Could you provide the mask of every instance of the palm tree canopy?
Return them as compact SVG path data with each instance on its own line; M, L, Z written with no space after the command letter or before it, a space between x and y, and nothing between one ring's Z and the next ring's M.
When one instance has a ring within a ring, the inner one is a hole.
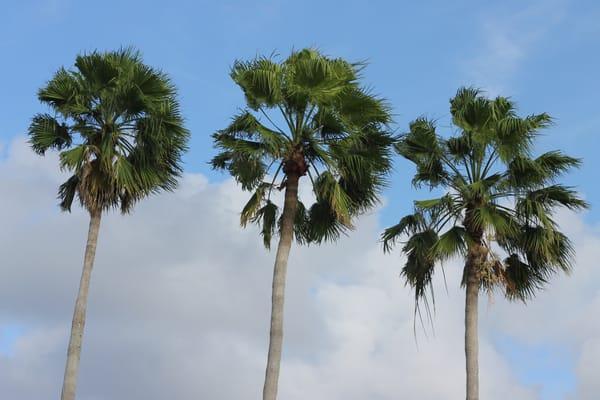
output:
M71 177L59 187L60 206L64 210L70 210L76 196L87 210L104 210L117 207L123 212L128 212L135 202L148 194L161 190L172 190L181 171L180 158L186 147L189 133L184 127L174 86L165 74L144 64L139 53L129 49L107 52L94 52L78 56L73 70L61 68L38 94L39 100L50 108L51 113L40 113L34 117L29 129L30 142L35 152L43 154L50 149L60 150L60 167L72 173Z
M446 194L438 198L414 202L414 213L404 217L396 225L386 229L382 236L385 251L390 251L393 245L404 238L402 251L408 256L402 272L408 284L415 288L416 301L427 299L436 265L456 255L465 258L472 244L477 243L486 247L489 256L479 272L481 288L501 288L508 299L528 300L557 271L570 271L573 254L573 249L569 240L559 229L552 217L557 207L579 210L588 207L572 188L556 183L561 174L580 165L581 161L555 150L533 157L532 146L539 131L551 125L551 118L546 114L518 116L513 102L506 97L487 98L478 90L471 88L461 88L450 102L452 120L457 132L448 138L440 136L433 121L421 117L411 123L409 132L403 135L395 146L398 153L412 162L417 169L412 182L417 188L423 185L444 190Z
M244 91L247 107L236 116L228 127L215 133L213 137L220 152L211 162L214 168L227 170L246 190L254 192L241 214L241 225L251 222L259 224L265 245L269 247L272 236L278 231L279 208L272 200L273 190L284 188L286 179L291 174L301 177L308 174L316 201L309 207L299 202L295 226L295 237L300 243L317 242L334 239L351 227L353 216L373 206L391 165L391 146L393 139L386 128L391 119L389 108L385 102L359 85L360 72L364 64L329 58L312 49L293 52L284 62L277 62L272 58L259 57L248 62L236 61L231 71L231 78Z

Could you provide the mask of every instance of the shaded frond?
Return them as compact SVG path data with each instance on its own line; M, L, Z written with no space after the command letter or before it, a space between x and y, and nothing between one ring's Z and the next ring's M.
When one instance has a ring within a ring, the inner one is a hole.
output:
M417 304L427 296L427 289L431 289L432 279L434 272L435 260L433 248L438 239L437 235L432 229L428 229L421 232L418 232L409 237L403 248L403 252L407 255L407 260L401 272L406 281L415 291L415 299Z
M383 243L384 252L390 252L401 236L409 234L414 234L417 232L426 228L426 224L424 216L419 212L405 216L397 224L386 229L381 236Z
M437 241L432 247L432 251L435 260L446 260L456 256L465 256L467 250L469 238L464 227L456 225L450 228L444 233L440 235Z
M33 119L29 128L30 143L34 151L42 156L49 149L61 150L70 146L73 140L67 125L58 121L53 117L48 114L37 114Z

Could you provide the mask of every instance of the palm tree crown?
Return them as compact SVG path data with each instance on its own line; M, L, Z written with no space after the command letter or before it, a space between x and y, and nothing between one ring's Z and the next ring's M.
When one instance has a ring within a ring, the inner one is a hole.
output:
M482 289L500 288L509 299L527 300L557 271L570 271L573 252L570 241L559 229L553 218L553 211L560 206L575 210L588 207L572 188L556 183L556 179L571 168L580 166L580 160L565 155L559 151L551 151L534 158L532 154L532 145L540 130L549 126L551 119L547 114L542 114L519 117L511 100L503 97L488 99L475 89L463 87L450 102L452 120L458 131L455 135L445 138L439 135L434 122L421 117L411 123L409 132L402 136L396 146L397 152L416 165L413 185L444 189L448 192L440 198L415 202L415 213L406 216L383 233L384 250L389 251L397 240L408 235L402 250L408 257L401 274L415 290L416 301L425 300L425 306L436 264L458 255L468 260L479 255L473 272ZM463 285L466 281L467 264L463 277ZM473 250L479 246L479 254L473 254Z
M105 53L95 52L77 57L74 70L60 69L38 94L39 99L52 110L52 114L36 114L29 129L31 146L38 154L43 154L49 149L60 150L60 167L71 172L72 176L59 187L60 206L64 210L70 210L75 196L86 209L100 211L118 207L123 212L129 211L134 203L150 193L163 189L170 190L176 185L176 178L182 173L178 161L185 150L189 133L184 127L177 100L175 88L165 74L142 63L140 54L128 48Z
M241 225L253 222L260 224L265 246L269 247L272 236L277 231L279 208L272 200L273 189L284 189L286 180L292 175L296 177L309 176L316 201L308 208L299 201L293 230L299 243L333 240L352 226L352 217L375 204L378 192L384 183L384 176L390 168L390 146L393 140L385 128L391 119L387 104L358 85L359 74L363 65L326 57L315 50L307 49L293 53L282 63L269 58L260 57L248 62L235 62L230 75L245 94L247 108L234 117L231 125L212 135L220 152L212 161L213 168L226 169L246 190L255 192L241 213Z

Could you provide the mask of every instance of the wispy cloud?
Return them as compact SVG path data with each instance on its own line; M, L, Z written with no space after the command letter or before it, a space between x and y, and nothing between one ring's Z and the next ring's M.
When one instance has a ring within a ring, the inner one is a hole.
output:
M507 12L503 9L495 9L493 14L484 15L480 26L481 44L476 53L467 60L464 67L468 78L476 85L484 88L493 95L506 91L510 86L513 79L531 55L537 45L543 41L551 30L564 20L567 13L565 2L561 0L555 1L538 1L527 7Z

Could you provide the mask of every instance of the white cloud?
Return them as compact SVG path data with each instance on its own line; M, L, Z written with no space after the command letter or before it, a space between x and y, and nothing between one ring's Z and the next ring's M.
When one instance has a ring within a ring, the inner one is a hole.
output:
M515 12L505 13L503 7L494 7L492 13L482 16L479 37L482 41L481 46L475 56L467 58L463 67L471 83L486 90L492 95L505 95L510 88L513 79L521 67L535 51L535 46L539 44L548 33L565 17L566 3L561 0L544 1L533 2Z
M238 225L238 213L247 197L230 181L215 185L199 175L186 175L178 192L147 199L129 216L110 214L103 219L92 282L79 385L80 400L113 399L238 399L259 397L264 374L273 254L265 251L255 229L242 230ZM460 398L464 396L463 296L458 288L460 268L447 267L448 295L439 280L435 334L425 338L418 328L418 348L413 337L413 296L398 277L401 262L398 255L384 256L377 241L380 229L375 212L360 221L358 230L335 245L292 249L287 288L285 353L280 385L281 399L371 400ZM0 386L6 399L35 400L59 393L70 318L80 272L88 220L83 212L60 214L55 207L55 190L60 180L55 157L40 158L31 153L21 138L9 145L7 158L0 162L2 193L0 244L4 262L0 266L0 326L18 326L21 333L9 355L0 355ZM559 346L571 341L579 357L580 399L591 399L597 388L592 371L598 360L598 322L588 318L600 311L600 301L591 302L600 281L600 274L594 270L600 236L572 217L570 228L581 254L574 277L560 279L531 306L507 305L499 298L482 318L481 357L482 399L538 399L537 390L520 385L505 358L497 351L492 339L493 332L502 332L522 341L549 338ZM569 312L554 313L558 305ZM579 327L576 335L569 334L577 323Z

